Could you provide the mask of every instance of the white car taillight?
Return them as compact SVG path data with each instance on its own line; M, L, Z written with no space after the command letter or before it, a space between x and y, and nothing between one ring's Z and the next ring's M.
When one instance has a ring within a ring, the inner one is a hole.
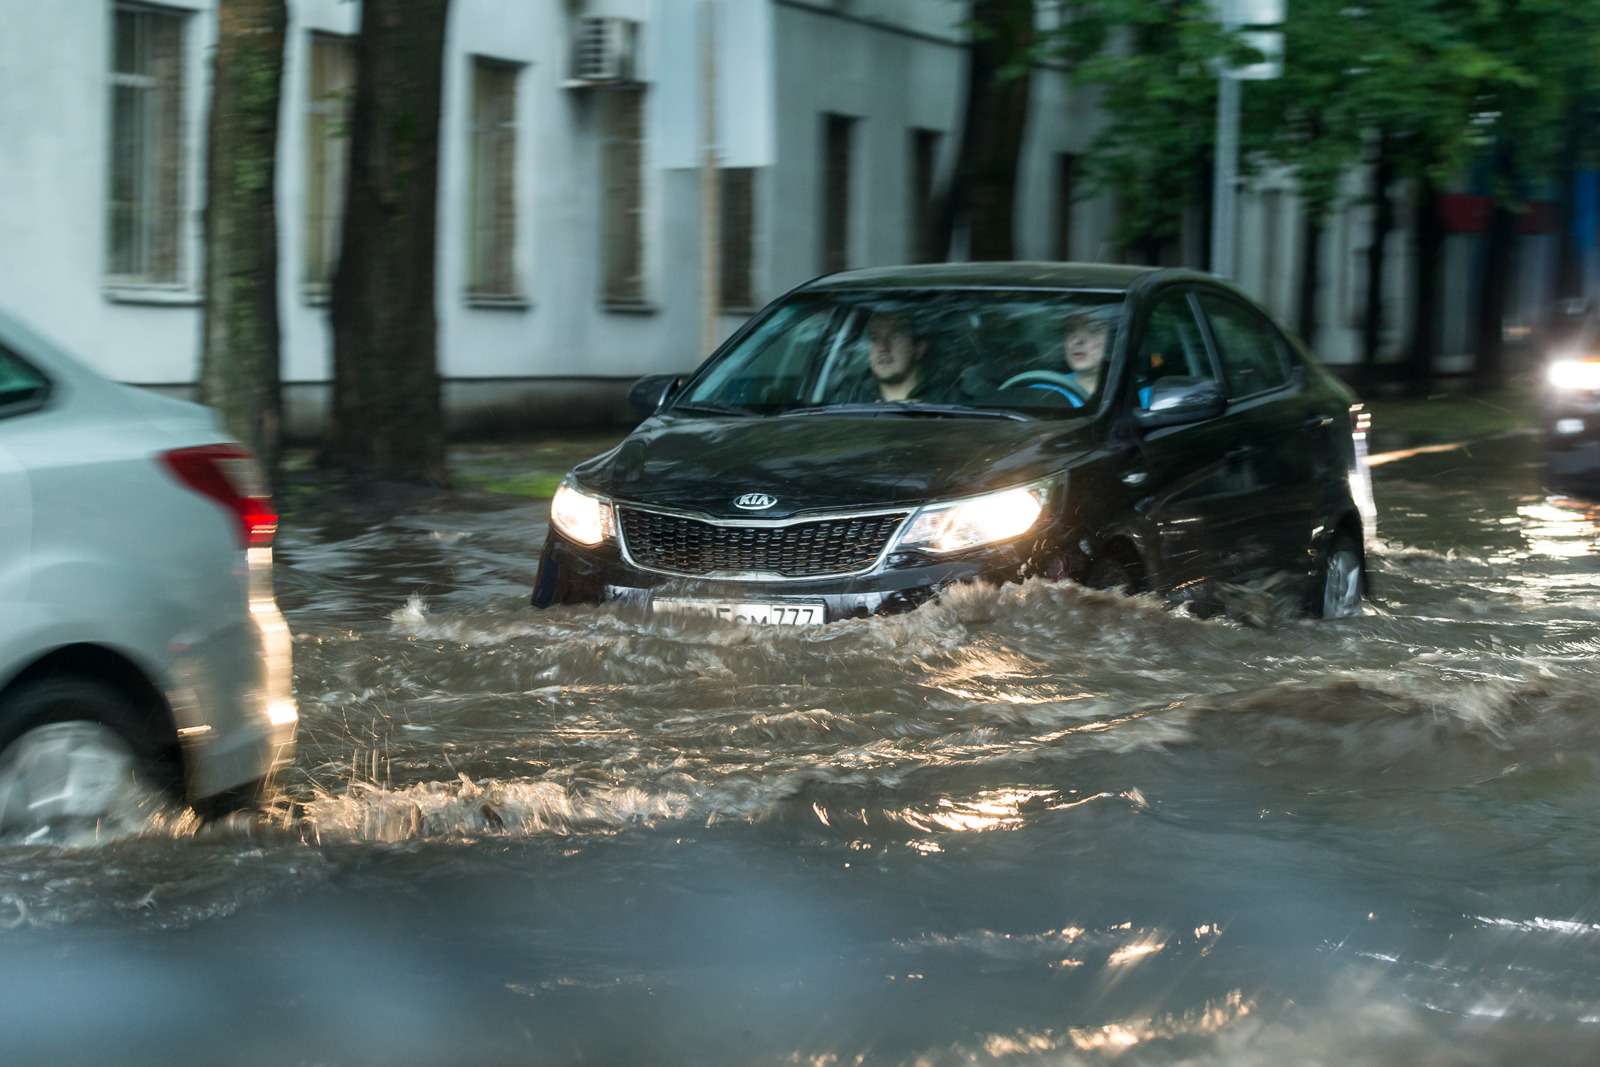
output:
M236 519L241 548L270 548L277 530L278 518L263 477L250 452L239 445L218 444L173 450L160 454L159 460L182 484L224 508Z

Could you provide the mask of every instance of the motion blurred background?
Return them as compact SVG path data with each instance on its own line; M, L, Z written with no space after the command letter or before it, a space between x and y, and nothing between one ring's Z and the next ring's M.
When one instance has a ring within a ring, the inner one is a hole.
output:
M1451 377L1495 391L1600 284L1595 156L1600 3L1538 0L1226 0L204 0L0 1L0 304L118 379L200 398L223 409L231 429L274 466L285 442L317 444L326 465L396 480L444 481L446 436L540 433L624 422L626 385L642 374L689 371L760 305L814 275L845 268L946 258L1096 260L1221 268L1363 388L1429 392Z

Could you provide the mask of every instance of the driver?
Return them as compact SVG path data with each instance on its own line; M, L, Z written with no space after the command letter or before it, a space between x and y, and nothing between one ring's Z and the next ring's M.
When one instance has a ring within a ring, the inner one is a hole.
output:
M1109 334L1109 325L1104 318L1078 312L1067 319L1063 345L1070 378L1074 379L1084 397L1093 396L1099 388L1101 372L1105 361Z
M1051 370L1026 371L1007 380L1000 388L1021 387L1061 397L1073 408L1084 408L1099 389L1109 343L1110 323L1106 317L1089 312L1078 311L1069 315L1064 324L1062 351L1067 368L1066 372Z

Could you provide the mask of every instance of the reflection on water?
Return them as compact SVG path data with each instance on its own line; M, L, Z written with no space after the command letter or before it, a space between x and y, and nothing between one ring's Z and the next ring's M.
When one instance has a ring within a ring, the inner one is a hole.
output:
M457 505L373 526L287 529L279 551L282 598L294 630L302 749L269 816L202 827L181 812L151 818L140 837L83 849L6 848L0 866L0 1056L25 1063L69 1047L126 1060L210 1059L224 1046L268 1062L1078 1063L1099 1061L1208 1063L1589 1061L1599 1045L1600 743L1592 702L1600 658L1600 507L1542 493L1532 450L1511 444L1494 455L1420 454L1381 468L1373 604L1360 620L1317 625L1254 605L1231 621L1171 613L1156 602L1043 584L961 592L910 616L765 632L606 607L532 612L524 601L544 520L538 509ZM94 1027L70 1027L50 1004L102 1004Z

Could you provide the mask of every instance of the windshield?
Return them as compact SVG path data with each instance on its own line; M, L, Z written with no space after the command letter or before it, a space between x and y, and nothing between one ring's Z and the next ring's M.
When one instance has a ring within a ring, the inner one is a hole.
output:
M964 409L1056 417L1093 407L1101 393L1121 314L1121 294L1073 291L979 292L965 289L920 292L810 292L797 296L774 311L722 359L701 373L677 400L673 410L712 413L778 414L849 407L852 412L961 414Z

